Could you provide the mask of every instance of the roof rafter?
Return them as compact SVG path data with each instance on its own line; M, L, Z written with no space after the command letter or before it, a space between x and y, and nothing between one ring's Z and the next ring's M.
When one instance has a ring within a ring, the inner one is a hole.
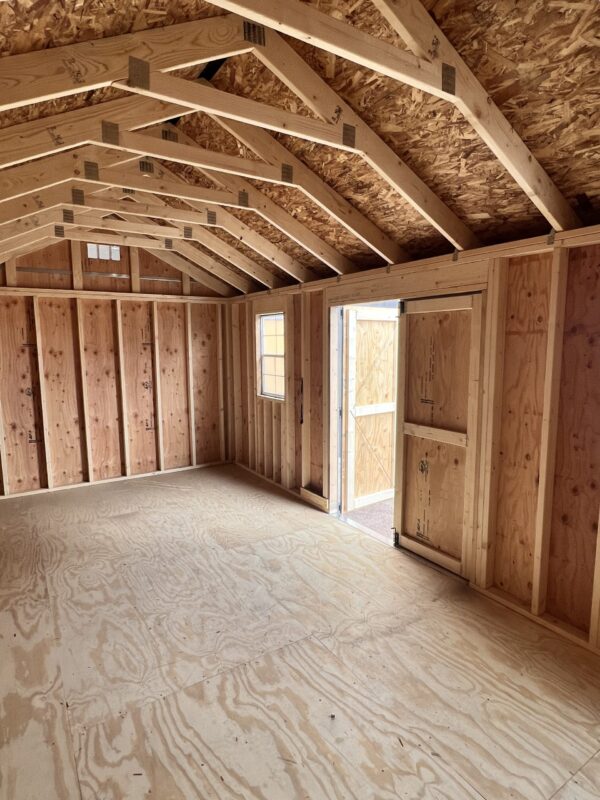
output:
M457 93L453 102L519 185L555 229L561 230L579 226L581 222L566 200L451 43L419 0L371 0L416 56L426 59L445 68L449 67L454 70Z
M136 247L163 252L175 251L205 271L212 274L242 292L247 293L255 289L255 284L245 276L240 275L196 248L188 242L165 239L155 239L142 236L124 233L118 231L112 232L107 227L106 232L98 233L86 226L78 227L74 226L64 236L55 230L55 239L66 238L71 240L103 244L112 243L130 247Z
M269 69L310 108L323 119L339 118L341 123L354 127L364 160L424 218L458 249L469 249L478 245L477 238L468 227L404 162L304 60L282 37L273 32L263 47L257 47L254 52L259 60Z
M254 45L244 37L243 20L230 15L216 17L162 27L17 55L0 60L0 111L108 86L113 82L127 76L130 56L144 58L157 70L170 71L208 62L223 57L237 55L252 50Z
M106 230L113 232L143 235L172 240L188 240L197 242L269 288L276 288L283 285L273 274L256 264L243 254L199 226L187 226L176 223L169 225L159 225L150 221L141 221L139 217L130 214L126 206L136 205L132 203L122 203L125 209L119 208L116 213L122 214L124 218L120 220L105 216L109 211L87 207L72 206L68 209L55 208L27 218L3 225L0 229L0 239L9 246L11 239L16 238L18 242L22 236L29 231L59 226L66 231L76 228L87 227L96 231Z
M296 90L296 86L316 85L318 97L325 98L325 103L312 100L310 106L324 118L321 107L327 105L330 119L339 119L341 107L345 107L345 117L338 122L317 121L218 90L206 83L198 83L148 71L148 79L142 88L133 85L133 79L118 86L168 102L178 103L210 114L237 138L250 143L251 149L270 164L277 163L283 173L283 165L295 167L294 182L310 196L315 194L304 188L316 184L306 173L311 171L269 135L261 131L247 131L248 125L268 129L346 150L360 155L422 215L459 249L477 246L477 240L473 233L407 165L348 107L279 36L264 47L256 47L255 54L301 97L308 93ZM395 261L405 260L406 256L399 246L394 249ZM317 189L317 197L324 195L329 201L329 194ZM331 215L330 204L319 203Z
M243 198L245 204L235 206L256 212L264 219L321 261L339 274L356 271L355 265L348 259L268 197L247 181L240 177L225 173L213 173L206 169L199 170L211 180L220 184L238 197ZM148 135L160 136L166 127L177 132L180 140L194 146L194 140L182 131L169 125L147 130ZM159 175L174 175L167 167L160 167Z
M177 252L169 251L162 251L159 258L168 265L189 276L206 287L213 290L224 296L231 296L235 294L230 285L204 270L192 264ZM145 248L139 248L148 252L154 255L152 250Z
M580 222L564 197L451 45L445 48L449 61L439 59L429 61L411 54L295 0L211 0L213 5L242 15L256 22L291 36L453 103L465 116L479 135L518 184L555 229L560 230L576 227ZM388 11L388 17L397 29L406 29L408 38L424 53L427 47L422 34L427 25L420 11L418 24L411 23L410 14L417 14L418 0L391 2L387 0L378 0ZM441 32L432 19L428 28L434 36Z

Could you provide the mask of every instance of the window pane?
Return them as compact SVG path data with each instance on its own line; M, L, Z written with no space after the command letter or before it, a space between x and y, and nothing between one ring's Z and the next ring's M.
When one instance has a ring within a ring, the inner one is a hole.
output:
M87 257L90 259L98 259L98 246L93 243L87 243Z
M272 395L276 394L277 378L269 375L263 375L263 385L262 390L264 394L268 394Z
M111 246L111 260L116 261L120 261L121 259L120 246Z
M110 260L110 245L99 245L98 248L99 259L104 260Z
M261 378L260 383L260 393L283 399L285 388L285 326L283 313L272 314L260 315L259 320L258 354L260 361Z

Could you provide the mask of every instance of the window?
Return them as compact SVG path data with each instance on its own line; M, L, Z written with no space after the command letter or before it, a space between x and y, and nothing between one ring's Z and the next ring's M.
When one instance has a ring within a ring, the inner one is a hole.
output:
M260 394L269 397L283 400L285 396L285 347L284 314L279 313L259 315L258 320L258 352L260 376Z
M120 246L104 244L87 243L87 255L88 259L93 259L119 261L121 260L121 255Z

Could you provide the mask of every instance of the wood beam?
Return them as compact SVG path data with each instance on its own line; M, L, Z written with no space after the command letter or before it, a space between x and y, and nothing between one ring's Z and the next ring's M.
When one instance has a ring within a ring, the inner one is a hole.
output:
M53 243L53 239L50 237L41 235L40 238L36 238L23 244L19 247L5 252L0 242L0 262L1 262L10 257L15 258L37 251Z
M354 264L292 216L283 210L280 206L258 190L252 184L238 176L221 173L217 175L207 170L200 170L208 177L238 196L242 193L248 208L256 212L268 222L336 272L342 274L357 271ZM177 131L181 140L191 144L195 144L193 139L182 132ZM155 128L152 135L159 135Z
M270 288L277 288L285 285L270 272L253 261L224 241L199 226L180 226L170 227L153 224L148 221L142 223L137 217L133 217L133 223L129 218L129 212L120 212L125 218L121 220L104 219L95 215L82 215L80 224L85 224L97 228L120 231L141 233L153 236L167 236L173 239L195 241L236 267L247 273L250 277ZM128 207L135 203L127 203Z
M159 139L142 134L122 131L117 126L114 130L114 139L102 138L106 133L106 127L98 131L94 142L99 145L107 145L119 150L145 157L149 156L202 169L238 175L242 177L261 180L272 183L281 184L294 183L283 178L281 170L264 163L205 149L196 144L192 146L178 142Z
M160 176L162 172L155 163L153 175L142 173L139 168L135 171L124 169L100 169L97 175L70 176L90 184L138 191L167 196L187 201L194 200L213 205L222 205L241 208L247 208L245 201L240 199L239 195L232 192L206 188L190 184L178 178L172 173L173 180L163 180Z
M352 152L358 152L356 145L345 139L343 125L328 122L289 112L254 100L217 89L209 84L175 77L150 71L148 66L149 81L137 85L131 74L128 81L115 83L115 87L171 104L183 106L190 111L198 111L257 126L261 128L298 137L313 142ZM119 120L119 124L124 127L123 123Z
M477 246L477 240L474 234L447 206L353 110L301 57L281 36L272 31L265 47L255 49L256 56L315 113L325 120L340 119L341 123L356 129L356 138L360 145L360 150L366 162L410 205L458 249L467 249Z
M388 263L399 263L406 259L406 254L402 247L391 239L373 223L356 209L349 202L267 132L246 124L217 117L212 117L215 121L242 143L266 161L281 168L286 164L292 167L297 188L347 230L370 248Z
M130 56L146 59L154 70L169 71L251 51L254 47L244 36L243 22L238 18L227 15L162 27L7 57L0 60L0 111L108 86L114 81L125 78L128 74Z
M575 212L473 73L419 0L372 0L374 4L391 25L400 35L416 56L430 60L434 66L453 71L456 93L453 102L513 178L529 197L538 209L556 230L575 228L581 224Z
M162 203L152 196L135 195L135 201L109 198L104 194L84 195L81 208L163 220L183 224L188 223L195 226L220 227L241 242L258 253L298 281L310 280L312 276L306 268L222 208L217 210L206 204L189 201L185 201L192 207L188 209L181 209ZM209 241L220 249L222 240L217 237L208 238L200 234L200 238L196 239L210 249ZM66 206L76 211L79 207L66 202ZM244 261L247 267L254 262ZM256 278L264 283L257 272ZM236 251L236 258L243 256ZM262 276L267 277L266 269ZM234 254L229 250L229 256Z
M141 293L140 270L139 248L132 247L129 249L131 293Z
M225 282L245 293L251 291L254 285L250 280L234 272L229 268L213 259L188 243L167 238L155 239L121 233L119 235L98 233L82 228L72 227L66 232L64 237L72 240L104 244L108 243L159 251L164 254L174 250L184 256L205 271L213 274ZM202 283L204 273L189 273L192 277ZM61 238L61 236L54 236L55 241Z
M118 119L121 127L128 130L133 130L155 124L190 113L190 108L167 103L150 98L129 96L124 98L96 104L0 129L0 168L6 168L29 160L46 156L86 144L97 137L97 132L110 109L111 118Z
M229 284L192 264L176 252L168 251L162 251L160 255L160 259L170 266L193 279L207 288L218 293L219 295L229 297L234 295L234 292ZM151 249L147 249L147 252L153 254Z
M400 34L411 42L418 52L425 53L432 61L413 56L381 40L295 0L214 0L213 5L242 15L255 22L272 28L392 78L451 102L463 113L479 135L556 231L577 227L580 223L575 213L529 150L442 33L417 0L377 0L377 5ZM423 31L429 31L429 35L422 42Z
M4 264L5 276L5 280L6 286L12 287L17 286L16 262L16 258L8 258Z
M546 355L539 464L539 482L535 523L533 576L531 612L536 615L545 613L554 487L557 436L558 424L565 310L567 290L569 251L558 246L553 253L549 306L548 330Z
M449 100L449 94L442 90L441 65L435 65L408 52L400 50L393 45L349 25L297 0L213 0L211 4L239 15L261 25L305 42L324 50L424 91L432 93ZM265 44L269 39L269 32L264 31Z
M74 290L83 290L83 276L82 261L81 244L78 242L70 242L70 251L72 274L72 284Z
M64 199L65 193L65 186L59 186L41 190L12 200L0 202L0 225L40 213L41 211L59 206Z
M87 146L77 150L57 154L6 169L0 170L0 203L51 188L71 180L85 180L85 163L95 164L99 167L121 167L128 162L137 160L137 158L128 153L91 146Z

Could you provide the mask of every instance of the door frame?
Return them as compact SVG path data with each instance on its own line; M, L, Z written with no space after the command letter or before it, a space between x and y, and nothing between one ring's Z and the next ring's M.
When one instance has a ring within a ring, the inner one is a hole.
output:
M482 345L482 297L479 293L424 299L410 300L402 304L398 336L398 372L396 434L396 462L394 512L395 544L468 579L474 578L477 520L476 510L479 481L479 450L481 403L480 389ZM467 433L459 433L404 422L407 384L406 377L408 344L408 315L415 314L466 310L471 312L467 406ZM448 554L436 550L403 533L404 492L407 434L466 447L462 551L460 560Z

